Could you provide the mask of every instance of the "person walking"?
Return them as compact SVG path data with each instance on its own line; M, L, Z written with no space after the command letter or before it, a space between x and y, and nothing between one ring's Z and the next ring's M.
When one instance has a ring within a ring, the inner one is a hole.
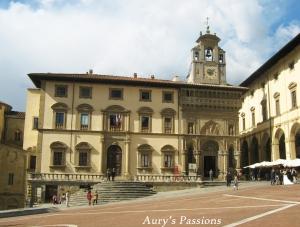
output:
M107 177L107 181L110 181L111 173L110 168L108 168L106 172Z
M98 193L96 190L96 194L95 192L93 200L93 205L97 204L96 205L99 203L98 202Z
M112 168L111 177L112 175L112 180L113 182L116 174L116 172L115 168Z
M91 191L89 190L87 194L87 196L88 204L91 205L92 195Z
M213 181L213 171L214 170L210 169L209 174L210 181Z
M65 203L66 201L66 206L69 207L70 194L68 190L66 193L65 199L66 197Z
M233 182L234 186L233 185L234 190L238 190L238 178L235 174Z
M231 176L230 172L227 172L226 179L227 183L227 187L230 187L231 181Z

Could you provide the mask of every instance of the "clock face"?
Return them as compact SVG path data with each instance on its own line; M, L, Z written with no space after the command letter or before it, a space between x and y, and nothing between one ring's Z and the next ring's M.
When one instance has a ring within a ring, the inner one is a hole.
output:
M211 78L215 77L216 75L216 70L217 69L213 68L210 67L206 69L206 75Z

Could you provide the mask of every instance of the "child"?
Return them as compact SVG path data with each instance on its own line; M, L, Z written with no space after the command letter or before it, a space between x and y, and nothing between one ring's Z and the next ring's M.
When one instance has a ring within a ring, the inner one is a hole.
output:
M234 182L234 190L238 190L238 178L236 175L234 178L233 184Z

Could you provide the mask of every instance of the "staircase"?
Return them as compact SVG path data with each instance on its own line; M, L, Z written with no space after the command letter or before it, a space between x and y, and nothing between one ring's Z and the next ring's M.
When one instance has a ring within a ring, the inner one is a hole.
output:
M92 195L97 191L98 195L99 195L98 200L98 204L128 200L150 196L157 193L149 187L143 183L139 182L121 181L109 181L105 182L99 183L92 187ZM71 195L69 204L72 206L89 205L86 197L87 191L82 189Z

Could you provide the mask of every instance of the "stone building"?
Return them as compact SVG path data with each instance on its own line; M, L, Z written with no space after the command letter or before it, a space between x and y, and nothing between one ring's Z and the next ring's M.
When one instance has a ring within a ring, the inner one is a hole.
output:
M279 159L291 159L300 158L300 112L299 108L300 62L300 33L298 35L277 52L258 69L244 81L240 84L250 89L244 94L242 107L239 112L239 124L241 140L241 165L244 166L265 160L267 161Z
M23 140L24 123L25 117L24 112L20 112L12 111L12 107L10 105L0 102L0 172L0 210L9 209L19 208L24 207L25 201L26 168L26 153L22 150Z
M229 167L234 168L239 168L239 160L238 111L242 105L240 98L247 88L226 84L226 71L225 52L218 46L219 38L207 29L206 34L200 36L197 41L197 45L192 50L191 70L186 81L180 81L177 76L170 80L161 80L154 77L144 78L136 74L130 77L124 77L94 74L91 70L85 74L35 73L27 74L37 88L28 89L25 125L24 150L29 151L36 160L35 174L31 174L29 181L32 186L32 195L40 194L42 200L49 200L53 194L58 194L73 186L100 182L106 174L107 169L116 169L117 179L153 181L172 180L199 180L207 177L208 171L212 169L216 178L223 179ZM183 178L187 175L195 177Z

